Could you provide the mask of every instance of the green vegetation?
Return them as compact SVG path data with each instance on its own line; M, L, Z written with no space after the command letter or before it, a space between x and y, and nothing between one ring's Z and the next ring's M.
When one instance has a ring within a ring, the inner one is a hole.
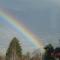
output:
M22 47L19 41L15 36L11 41L8 48L6 52L6 56L0 56L0 60L56 60L57 57L59 60L60 60L60 54L59 56L53 55L56 54L57 51L59 53L60 52L60 48L55 48L55 50L51 44L49 44L44 47L45 51L44 55L43 53L42 55L41 52L37 53L36 52L38 51L34 52L35 53L37 54L35 54L31 56L29 52L28 51L25 55L23 54L22 53Z
M49 44L46 46L45 46L44 50L45 48L44 60L55 60L54 55L53 56L54 49L52 45L50 44Z
M15 59L17 54L18 57L22 57L22 49L18 40L16 39L18 38L13 38L10 44L6 54L6 60L9 60L11 58L12 54L16 53L15 54Z

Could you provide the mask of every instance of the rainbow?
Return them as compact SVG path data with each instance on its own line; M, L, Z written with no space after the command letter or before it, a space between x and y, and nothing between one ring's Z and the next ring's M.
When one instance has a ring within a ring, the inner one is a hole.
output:
M16 18L10 15L10 14L3 11L0 11L0 16L4 18L5 20L11 24L17 29L21 32L22 32L22 34L28 38L35 46L36 44L36 47L41 48L39 49L43 50L44 44L43 45L42 40L40 40L33 34L24 26L23 25L23 24L19 22ZM38 40L39 40L39 41L38 42Z

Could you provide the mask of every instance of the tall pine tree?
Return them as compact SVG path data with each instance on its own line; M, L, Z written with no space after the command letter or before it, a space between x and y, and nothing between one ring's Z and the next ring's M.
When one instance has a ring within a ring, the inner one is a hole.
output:
M22 56L22 50L19 42L17 38L15 37L14 37L11 42L8 49L7 50L6 56L6 60L20 60Z

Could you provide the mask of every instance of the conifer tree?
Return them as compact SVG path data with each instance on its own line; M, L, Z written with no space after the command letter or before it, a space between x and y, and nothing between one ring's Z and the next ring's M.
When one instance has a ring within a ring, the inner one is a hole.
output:
M10 59L14 60L18 59L15 57L21 58L22 56L22 50L19 42L17 38L15 37L14 37L11 42L8 49L7 48L6 56L6 60L12 60ZM19 58L19 60L20 60L20 59Z
M52 45L50 44L49 44L46 46L45 46L44 50L45 48L44 60L55 60L54 56L52 54L54 51L54 49Z

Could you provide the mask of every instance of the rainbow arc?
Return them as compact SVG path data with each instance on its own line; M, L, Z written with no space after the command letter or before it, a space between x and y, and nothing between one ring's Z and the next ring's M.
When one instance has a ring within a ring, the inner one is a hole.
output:
M8 22L12 25L19 31L26 37L35 45L37 45L35 46L42 49L40 50L43 50L44 44L43 42L42 44L42 39L35 38L37 37L32 33L24 26L23 26L22 22L20 22L14 17L10 15L10 14L3 11L0 11L0 16L2 17Z

